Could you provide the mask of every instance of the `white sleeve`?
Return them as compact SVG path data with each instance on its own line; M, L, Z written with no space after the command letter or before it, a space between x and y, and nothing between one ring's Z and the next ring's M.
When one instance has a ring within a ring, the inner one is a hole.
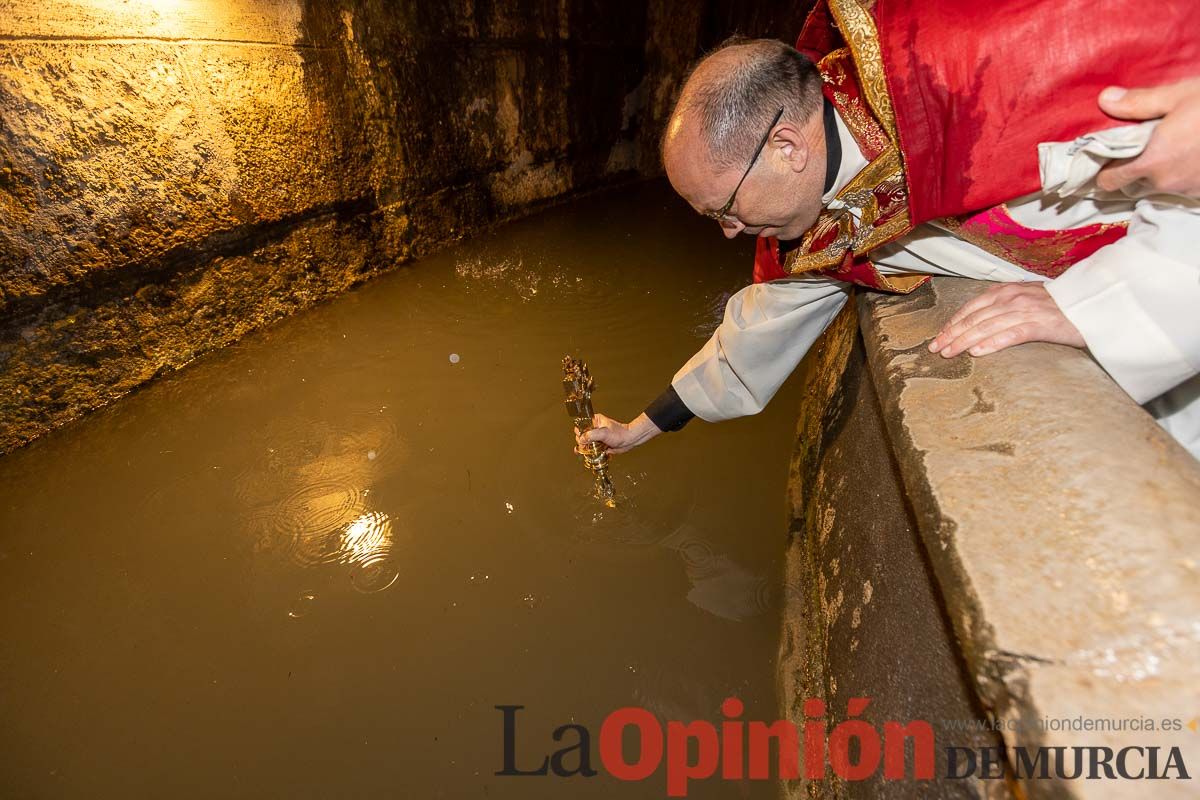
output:
M671 384L680 398L697 417L714 422L755 414L763 409L845 303L849 293L849 285L822 278L796 278L753 284L734 294L727 303L723 320L708 342L675 374Z
M1200 201L1154 195L1138 200L1126 236L1076 264L1045 286L1067 318L1078 328L1094 358L1137 403L1146 403L1200 372Z

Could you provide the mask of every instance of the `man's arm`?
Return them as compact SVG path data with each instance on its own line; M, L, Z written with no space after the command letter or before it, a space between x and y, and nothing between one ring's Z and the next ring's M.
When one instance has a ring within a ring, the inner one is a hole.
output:
M1152 88L1126 89L1112 86L1100 94L1099 103L1102 110L1113 118L1136 121L1163 118L1142 154L1134 158L1112 163L1102 169L1096 182L1105 191L1116 191L1136 181L1145 181L1154 191L1200 197L1200 112L1200 76L1171 84Z
M594 427L578 441L602 441L617 455L649 440L664 430L678 430L694 415L711 422L755 414L762 410L847 300L847 285L821 278L799 278L751 285L732 296L727 304L723 320L706 344L675 374L668 389L629 425L597 413Z
M671 385L693 414L709 422L716 422L760 413L845 303L849 290L846 284L822 278L799 279L753 284L730 298L722 323L710 339L673 377Z
M1125 237L1093 254L1047 285L1048 292L1072 324L1079 330L1096 360L1138 403L1145 403L1200 372L1200 324L1197 320L1200 298L1200 201L1170 201L1160 196L1139 201Z
M1139 200L1123 200L1133 205L1126 236L1079 261L1057 279L1043 284L998 287L983 293L959 310L930 344L930 349L950 358L965 350L979 357L1026 341L1048 341L1088 348L1099 363L1138 403L1145 403L1192 376L1200 365L1200 326L1194 322L1200 304L1200 199L1146 192ZM1060 215L1078 225L1088 220L1088 209L1101 216L1114 196L1096 194L1097 171L1120 154L1136 155L1147 147L1155 129L1153 122L1096 132L1070 142L1044 143L1038 148L1045 195L1009 208L1018 223L1052 229Z
M960 309L929 346L948 358L965 351L980 357L1026 341L1048 341L1088 348L1095 359L1137 403L1147 403L1200 371L1200 326L1197 322L1200 292L1200 201L1159 196L1138 200L1126 236L1072 266L1060 277L1044 284L1012 284L990 289Z

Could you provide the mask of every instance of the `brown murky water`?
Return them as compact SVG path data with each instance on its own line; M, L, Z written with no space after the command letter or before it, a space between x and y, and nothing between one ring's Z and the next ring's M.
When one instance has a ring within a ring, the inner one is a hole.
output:
M743 698L748 719L776 719L773 673L785 515L784 488L799 386L793 379L764 415L717 426L697 421L613 462L622 508L610 511L588 497L591 481L571 451L573 438L561 398L560 359L569 352L586 358L598 382L596 409L626 420L636 415L716 326L726 297L748 280L751 242L729 243L658 183L587 199L510 226L393 274L209 356L112 407L0 460L0 791L6 797L663 797L664 769L640 784L598 778L496 777L502 766L501 704L524 704L517 728L517 765L528 770L556 748L550 731L572 721L591 730L594 768L602 719L619 706L642 705L664 718L717 720L724 696ZM691 797L774 797L773 783L693 783Z

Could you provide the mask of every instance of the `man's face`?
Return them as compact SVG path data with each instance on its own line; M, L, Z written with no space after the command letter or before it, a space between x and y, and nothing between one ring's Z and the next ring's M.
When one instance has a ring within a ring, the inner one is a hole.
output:
M739 234L786 239L800 238L816 220L821 208L821 184L824 170L812 170L810 147L802 134L787 123L779 123L737 190L732 206L718 222L726 237L732 238ZM671 120L664 148L664 165L673 188L699 213L714 213L726 204L746 169L747 163L722 169L711 162L706 143L690 129L685 118ZM821 172L815 184L813 178L816 171Z

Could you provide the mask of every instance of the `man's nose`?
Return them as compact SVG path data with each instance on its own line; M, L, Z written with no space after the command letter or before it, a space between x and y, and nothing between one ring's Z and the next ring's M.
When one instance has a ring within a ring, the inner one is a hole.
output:
M723 220L718 222L725 237L729 239L733 239L746 227L736 220Z

